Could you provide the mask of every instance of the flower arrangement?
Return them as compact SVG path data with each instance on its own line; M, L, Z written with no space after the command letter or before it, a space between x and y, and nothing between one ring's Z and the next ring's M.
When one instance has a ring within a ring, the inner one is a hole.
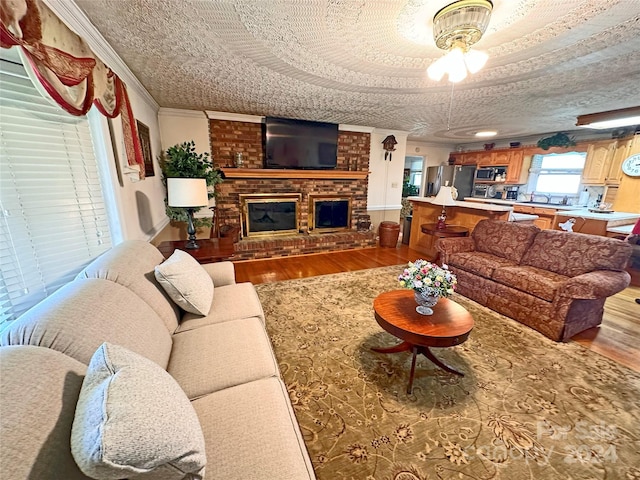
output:
M455 275L449 271L447 265L440 266L422 259L419 259L414 262L409 262L407 266L402 273L398 277L400 284L403 288L408 288L426 295L433 296L447 297L454 293L457 283L457 279Z

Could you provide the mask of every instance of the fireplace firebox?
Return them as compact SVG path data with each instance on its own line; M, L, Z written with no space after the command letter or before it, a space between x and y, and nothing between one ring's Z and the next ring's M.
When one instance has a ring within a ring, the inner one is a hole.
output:
M351 197L347 197L338 195L309 195L309 219L308 226L310 232L319 233L342 231L351 229Z
M299 233L300 226L299 219L299 210L301 202L301 194L282 194L278 195L268 194L254 194L252 195L240 195L240 199L242 214L242 222L243 236L248 237L264 236Z

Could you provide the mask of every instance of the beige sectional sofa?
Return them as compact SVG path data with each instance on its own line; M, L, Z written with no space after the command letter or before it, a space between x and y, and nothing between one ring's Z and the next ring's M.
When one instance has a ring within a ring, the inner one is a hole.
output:
M15 321L0 336L0 364L2 379L0 386L0 470L4 479L87 479L72 456L70 441L79 396L83 390L83 380L102 345L115 345L151 361L178 384L197 416L206 452L205 479L314 479L314 473L266 332L262 307L252 283L235 283L234 266L229 262L201 265L214 283L212 304L208 315L186 313L178 307L156 280L153 269L164 261L162 254L151 244L141 241L127 241L113 248L86 267L74 281L59 290ZM180 435L180 425L167 424L160 430L164 418L154 418L153 401L160 391L152 388L147 392L135 392L131 402L144 410L148 402L148 419L159 444ZM129 478L199 478L203 475L178 471L177 463L170 463L170 476L157 473L129 475ZM144 432L130 431L131 442ZM114 370L113 382L119 378Z
M578 333L601 323L606 298L625 289L630 284L630 275L624 270L631 253L631 246L619 240L599 236L553 230L542 230L533 225L483 219L475 227L470 237L439 239L436 245L442 260L457 276L459 293L535 329L553 340L565 341Z

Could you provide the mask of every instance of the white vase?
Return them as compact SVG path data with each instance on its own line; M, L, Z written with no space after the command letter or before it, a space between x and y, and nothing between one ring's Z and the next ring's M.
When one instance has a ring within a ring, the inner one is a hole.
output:
M439 295L428 295L420 292L414 289L414 298L417 304L416 310L419 314L426 315L432 315L433 313L432 307L436 305L439 299Z

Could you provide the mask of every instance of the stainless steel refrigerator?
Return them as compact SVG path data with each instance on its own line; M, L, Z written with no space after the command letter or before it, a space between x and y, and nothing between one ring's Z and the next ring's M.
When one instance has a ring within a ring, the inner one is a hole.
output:
M436 196L442 185L452 185L458 190L458 200L462 200L466 197L471 197L474 183L476 166L456 166L442 165L440 166L428 167L426 174L427 176L425 184L425 196Z
M455 166L455 170L453 182L453 186L457 189L458 193L457 200L464 200L465 197L472 197L472 194L474 185L476 166L474 165L468 165L466 166Z
M427 168L425 186L425 196L436 196L442 185L443 187L448 180L448 185L453 185L454 170L454 166L435 166Z

